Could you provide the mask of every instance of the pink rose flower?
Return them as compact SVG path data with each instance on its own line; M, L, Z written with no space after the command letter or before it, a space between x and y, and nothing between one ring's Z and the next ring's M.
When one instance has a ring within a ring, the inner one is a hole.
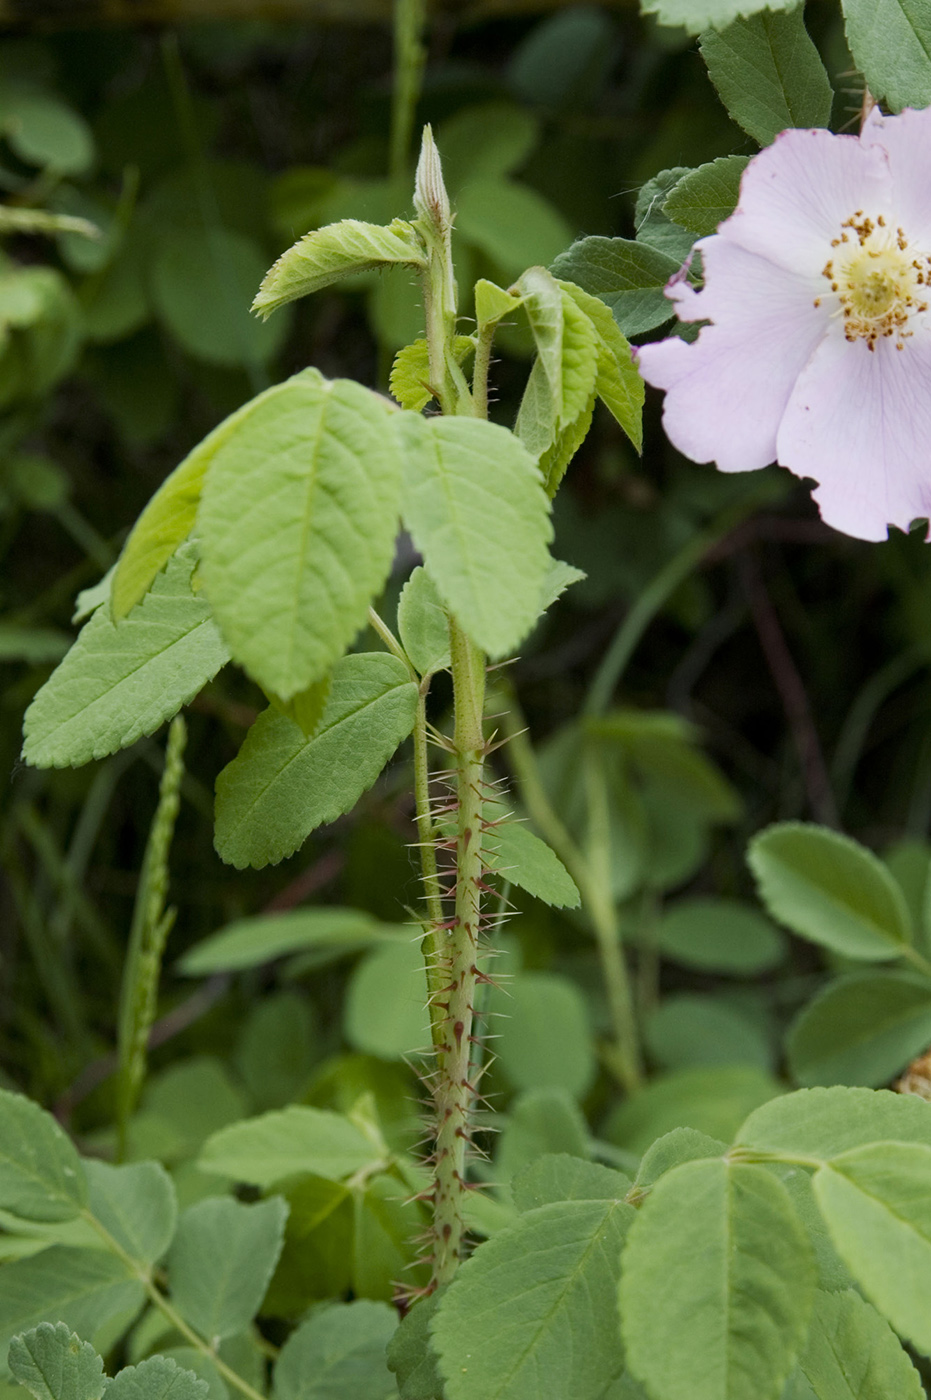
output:
M674 278L666 289L681 321L709 320L692 345L675 337L640 348L637 361L646 382L666 391L663 420L670 441L689 458L732 472L758 469L775 460L795 474L819 482L813 495L827 524L867 541L885 539L889 523L907 532L912 521L931 513L931 108L886 118L875 108L858 136L832 134L825 130L787 130L749 163L742 178L739 206L714 235L700 240L705 280L700 291Z

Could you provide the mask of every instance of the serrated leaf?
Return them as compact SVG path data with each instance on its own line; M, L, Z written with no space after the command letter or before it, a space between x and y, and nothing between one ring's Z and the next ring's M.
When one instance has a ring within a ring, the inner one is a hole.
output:
M522 1213L553 1202L576 1200L624 1200L632 1184L629 1178L614 1169L563 1153L547 1153L515 1176L511 1184L514 1206Z
M912 941L911 918L902 892L884 864L874 854L850 838L816 825L791 822L771 825L752 839L746 855L761 897L772 916L803 937L853 959L880 961L899 957Z
M402 740L411 732L416 718L417 688L402 662L386 653L359 653L342 658L334 667L331 688L324 714L313 738L307 739L298 726L272 708L263 712L248 733L238 756L218 775L215 841L220 857L239 868L272 864L295 852L314 828L348 811L375 780Z
M492 868L508 881L554 907L578 907L581 898L574 881L559 858L548 845L521 823L501 820L487 835L483 843L483 851Z
M167 1263L172 1302L185 1320L208 1339L230 1337L246 1328L256 1315L282 1249L288 1206L279 1196L247 1205L227 1197L205 1199L188 1208L181 1216Z
M441 1400L443 1386L429 1332L429 1325L444 1291L441 1289L416 1302L401 1322L387 1348L387 1365L396 1377L399 1400Z
M799 1364L817 1400L890 1400L922 1400L925 1394L919 1374L886 1321L853 1288L838 1292L818 1291L807 1344Z
M931 1319L926 1302L931 1293L931 1146L902 1142L876 1142L838 1155L816 1172L813 1189L837 1250L867 1297L904 1337L912 1341L922 1353L931 1352Z
M604 301L590 294L572 282L560 282L562 289L591 321L597 336L598 350L595 392L609 410L639 453L642 447L642 412L645 394L645 386L635 364L631 347Z
M22 1219L40 1222L64 1221L74 1218L87 1202L87 1190L80 1159L72 1143L52 1116L26 1097L0 1089L0 1208Z
M0 1356L5 1358L11 1337L52 1319L62 1322L70 1329L93 1343L98 1334L105 1337L108 1350L134 1319L144 1300L143 1285L128 1265L116 1257L99 1249L53 1245L32 1256L5 1263L0 1270Z
M107 1389L107 1395L113 1400L208 1400L209 1388L207 1381L199 1378L193 1370L180 1366L176 1360L169 1356L153 1356L134 1366L125 1367L113 1379Z
M659 1178L631 1227L623 1257L619 1301L629 1370L662 1400L776 1400L806 1338L814 1298L815 1274L813 1252L784 1186L764 1167L715 1159L686 1163Z
M503 289L483 277L477 281L474 289L476 320L479 328L495 324L505 316L511 314L521 306L523 298Z
M886 1084L931 1043L931 982L922 976L896 972L870 972L835 980L801 1011L790 1027L786 1046L792 1075L801 1086L841 1084L879 1086Z
M733 212L738 202L741 177L748 162L748 157L732 155L718 158L687 173L677 182L666 199L664 208L672 218L696 234L707 235L714 233L720 223Z
M389 226L380 226L353 219L346 219L305 235L281 256L266 274L251 308L264 318L283 305L356 273L393 265L420 268L425 265L424 250L411 224L396 219Z
M267 698L276 710L299 726L306 739L312 738L322 720L330 690L332 677L328 674L286 700L269 691Z
M160 571L191 532L194 524L206 474L216 453L259 406L269 400L276 402L287 397L290 385L297 381L308 380L315 385L323 380L318 371L310 369L264 392L227 417L196 446L163 483L144 509L129 536L117 564L110 593L114 621L120 621L143 597Z
M429 386L430 374L428 345L426 339L419 339L398 351L394 360L389 381L390 392L404 410L420 412L434 396ZM457 363L461 365L475 348L474 336L455 336L453 343L453 353Z
M338 1181L378 1161L378 1151L358 1127L340 1113L294 1104L284 1109L232 1124L216 1132L205 1145L199 1159L202 1170L266 1190L292 1177L309 1174Z
M547 611L574 583L583 581L587 576L583 570L558 559L550 558L543 589L540 608L541 614Z
M543 267L534 266L524 271L516 284L537 352L537 356L554 408L554 416L559 415L563 401L563 300L560 289L552 275Z
M588 434L592 421L596 396L593 392L581 413L563 428L557 428L555 438L539 458L540 469L545 481L547 494L552 500L568 467Z
M160 1163L152 1161L116 1166L90 1159L82 1163L88 1182L90 1211L122 1249L135 1261L148 1267L158 1261L168 1248L174 1233L177 1217L177 1205L174 1183Z
M690 34L698 34L709 28L721 29L740 17L746 17L765 9L772 11L792 9L799 0L642 0L641 8L644 14L655 15L659 23L664 26L685 28Z
M391 938L409 936L409 929L380 923L369 913L343 907L309 907L278 914L261 916L236 921L191 948L178 963L177 970L184 976L200 976L218 971L233 971L263 965L283 955L322 946L334 946L354 950Z
M852 1087L834 1087L800 1090L773 1100L752 1112L736 1134L735 1145L783 1155L824 1159L869 1143L889 1139L918 1143L931 1147L931 1104L912 1096Z
M931 102L931 12L924 0L843 0L847 42L857 67L862 74L870 91L876 98L884 99L894 113L905 107L923 108Z
M717 26L701 36L701 51L711 79L732 119L762 145L767 145L787 127L824 127L830 122L833 94L829 78L816 48L805 28L803 4L774 14L775 6L768 6L768 11L735 21L722 30Z
M667 284L680 270L680 261L648 245L631 240L593 236L579 240L551 264L551 271L556 278L577 283L583 290L601 299L609 308L622 332L629 337L654 329L671 319L674 309L664 293Z
M427 571L421 566L417 566L402 589L398 605L398 629L404 650L419 673L424 676L451 666L448 616L436 588Z
M13 1377L31 1392L36 1400L100 1400L107 1385L102 1359L88 1342L84 1342L64 1324L41 1323L38 1327L12 1339L9 1350L8 1364Z
M386 1400L393 1383L386 1359L386 1349L397 1328L397 1313L385 1303L362 1299L349 1303L340 1303L319 1309L290 1334L275 1363L272 1394L275 1400Z
M726 1144L694 1129L683 1127L671 1130L655 1141L643 1155L637 1173L634 1185L636 1196L645 1195L659 1179L665 1173L686 1162L700 1160L722 1156L726 1151Z
M582 1200L549 1204L529 1211L484 1244L460 1269L432 1318L431 1332L449 1400L526 1400L527 1395L551 1400L571 1395L573 1400L597 1400L624 1365L614 1302L622 1243L635 1212L623 1202Z
M365 621L367 608L388 574L394 551L402 464L389 420L400 415L385 399L351 381L302 378L289 381L277 396L258 403L214 453L198 512L204 588L231 653L261 685L286 700L323 676L346 649Z
M513 649L535 623L549 558L547 545L552 536L549 508L536 463L516 437L502 427L482 420L459 417L422 418L413 414L399 414L393 421L405 457L404 518L442 599L472 640L495 659Z
M23 758L37 767L79 766L122 749L151 733L188 703L229 659L229 653L213 621L207 600L192 593L191 580L197 557L193 545L182 546L133 615L114 625L104 608L98 609L85 625L67 656L36 696L25 715Z

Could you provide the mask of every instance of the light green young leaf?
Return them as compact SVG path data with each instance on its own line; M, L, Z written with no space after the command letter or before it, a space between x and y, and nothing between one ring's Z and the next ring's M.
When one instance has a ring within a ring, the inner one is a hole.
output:
M461 235L480 249L507 275L517 277L526 268L537 265L546 266L571 242L573 231L559 212L540 194L528 186L503 178L479 178L464 185L456 197L456 228Z
M925 1354L931 1353L931 1315L926 1303L931 1293L931 1146L902 1142L876 1142L835 1156L831 1162L819 1168L814 1178L814 1191L837 1251L866 1295L900 1333Z
M400 743L411 732L416 718L417 689L403 663L387 653L359 653L342 658L335 666L325 712L313 737L307 740L298 726L272 708L263 712L248 733L239 754L218 776L215 842L221 858L239 868L272 864L295 852L313 829L351 809L363 792L371 786Z
M736 20L721 31L719 25L702 34L701 51L712 81L731 117L761 145L768 145L784 128L827 126L830 120L833 96L829 78L805 26L803 4L774 13L776 6L749 18Z
M102 1350L108 1350L133 1321L145 1298L144 1288L136 1273L114 1255L99 1249L53 1245L32 1256L5 1263L0 1270L0 1366L1 1374L11 1338L54 1318Z
M83 1341L63 1323L53 1324L47 1322L11 1340L8 1362L12 1376L38 1400L100 1400L107 1385L107 1379L103 1372L103 1361L90 1343Z
M555 437L540 457L540 469L545 481L547 495L552 499L556 492L569 465L588 434L592 421L596 396L593 392L581 413L563 428L557 427ZM536 371L536 364L526 387L531 388Z
M873 96L885 101L894 113L907 106L920 109L931 103L931 14L925 0L843 0L847 41L856 65Z
M449 667L451 663L448 618L441 599L427 571L421 566L417 566L402 589L398 605L398 630L404 650L419 673L424 676Z
M796 1081L805 1086L847 1084L878 1086L886 1084L931 1043L931 982L925 977L908 973L878 971L852 975L833 981L801 1011L790 1028L787 1045L790 1069Z
M676 183L665 201L664 208L670 217L694 233L702 236L714 233L720 223L732 214L738 202L741 177L749 158L744 156L732 155L718 158L687 173Z
M113 565L101 579L94 585L80 591L75 600L75 605L71 620L73 624L85 621L101 605L110 600L113 581L117 565Z
M305 380L315 385L323 382L319 372L309 369L267 390L224 419L172 472L148 503L132 530L117 564L110 594L114 621L120 622L145 595L157 575L189 534L194 524L206 474L219 448L238 432L240 427L258 407L268 401L288 403L291 384Z
M641 7L644 14L655 15L661 25L687 29L690 34L698 34L709 28L720 29L730 24L738 18L750 16L764 9L779 11L792 9L799 0L642 0Z
M177 1218L177 1205L174 1183L160 1163L152 1161L116 1166L88 1158L83 1164L88 1183L90 1211L132 1259L146 1266L156 1263L166 1251L173 1237Z
M265 318L286 303L309 294L355 273L395 265L421 269L425 264L424 249L412 225L398 218L386 227L362 222L355 219L346 219L307 234L281 255L265 276L253 303L253 311Z
M495 998L495 1006L507 1017L505 1034L498 1044L499 1061L512 1085L518 1090L563 1089L577 1099L581 1099L590 1087L596 1070L595 1049L586 1003L577 986L565 978L549 972L521 972L508 982L506 997Z
M428 347L426 339L419 339L399 350L395 357L389 380L390 392L404 410L420 412L434 396L430 387L430 373ZM453 344L453 352L457 363L462 364L475 347L475 339L471 336L455 336Z
M597 337L597 372L595 392L612 414L639 453L642 447L642 412L645 394L644 383L635 365L631 347L604 301L590 294L572 282L561 282L560 286L592 323Z
M435 1312L430 1329L449 1400L566 1400L598 1400L624 1365L614 1300L619 1272L621 1246L635 1212L622 1201L573 1200L546 1205L528 1211L482 1246L462 1267Z
M568 292L542 268L531 268L519 281L538 354L529 376L514 431L532 454L540 459L548 496L553 497L566 467L588 431L598 370L600 342L593 323Z
M310 1174L337 1182L378 1161L378 1151L358 1127L341 1114L302 1105L292 1105L282 1110L269 1112L258 1117L229 1125L213 1135L205 1145L198 1162L202 1170L266 1190L293 1177Z
M87 1191L80 1159L72 1143L52 1116L26 1097L0 1089L0 1208L22 1219L40 1222L64 1221L74 1218L87 1202Z
M502 821L488 833L483 843L483 850L492 868L508 881L554 907L578 907L581 898L574 881L559 858L546 843L536 836L523 823Z
M225 1338L240 1332L250 1324L257 1313L281 1251L288 1206L280 1196L247 1205L228 1197L211 1197L194 1204L181 1215L167 1264L172 1302L185 1320L206 1338Z
M610 309L621 331L628 337L640 334L663 324L672 318L674 308L664 294L666 284L681 270L679 260L643 243L627 239L593 236L579 240L552 262L551 271L556 278L575 282L585 291L601 299Z
M497 425L478 419L439 416L427 419L411 414L398 414L393 421L405 460L404 518L441 597L472 640L495 659L511 651L534 625L550 556L547 547L552 535L548 504L535 461L512 433Z
M524 271L516 284L535 344L541 372L548 387L556 418L561 414L563 402L563 331L564 327L563 300L559 286L545 267L535 266Z
M563 1153L549 1153L543 1155L518 1174L510 1184L515 1208L522 1213L554 1202L574 1200L624 1200L632 1184L629 1178L617 1171L597 1163Z
M807 1345L799 1364L817 1400L923 1400L925 1394L919 1374L886 1321L853 1288L837 1292L818 1291Z
M327 674L287 700L282 699L269 691L267 697L274 708L287 718L296 723L307 739L313 738L324 713L331 686L331 675Z
M186 976L200 976L219 971L236 971L265 964L284 955L322 946L344 947L353 951L381 941L410 935L406 927L380 924L371 914L343 907L308 907L284 913L238 920L197 944L184 955L177 966L177 971Z
M476 320L479 328L497 323L504 317L511 314L522 305L522 297L500 288L496 284L485 279L479 279L474 288Z
M811 1247L784 1186L764 1167L712 1159L686 1163L659 1178L632 1225L623 1257L619 1301L629 1370L662 1400L776 1400L806 1337L814 1299L815 1269Z
M384 582L393 558L402 465L390 419L404 416L378 395L349 380L327 381L319 377L291 379L276 398L261 401L214 453L198 512L204 588L232 654L262 686L286 700L323 676L346 649L364 623L369 604Z
M124 1367L106 1388L110 1400L208 1400L209 1388L207 1381L199 1378L192 1370L181 1366L171 1356L153 1356L134 1366Z
M23 758L37 767L79 766L129 746L154 731L192 699L229 659L228 651L214 623L207 600L192 593L191 580L197 559L193 544L181 547L134 615L115 625L102 607L87 622L67 655L25 713Z
M273 1400L384 1400L391 1393L393 1379L386 1360L386 1349L397 1328L397 1314L387 1303L360 1299L349 1303L336 1303L317 1310L291 1334L282 1348L275 1365L272 1390Z
M756 1109L741 1126L735 1138L735 1145L791 1156L828 1159L834 1155L877 1141L896 1140L931 1146L931 1105L914 1096L897 1094L889 1091L839 1087L800 1090L778 1098Z
M795 822L775 824L758 833L750 843L747 859L757 883L760 896L772 916L803 937L853 959L880 961L899 957L912 942L911 921L902 891L880 859L856 841L826 828Z
M543 589L540 610L542 616L567 590L572 584L583 581L587 576L583 570L558 559L550 558Z

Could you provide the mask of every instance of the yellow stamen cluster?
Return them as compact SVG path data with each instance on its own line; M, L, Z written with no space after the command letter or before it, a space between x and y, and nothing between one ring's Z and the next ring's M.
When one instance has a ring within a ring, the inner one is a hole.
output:
M863 338L872 352L878 339L895 337L896 348L900 350L914 331L907 329L911 317L928 311L928 302L924 299L931 287L931 255L910 253L908 241L901 228L891 229L882 214L874 220L859 210L842 224L840 234L830 244L835 251L821 271L839 302L837 314L843 314L845 338L851 343ZM814 304L819 307L823 298L818 296Z

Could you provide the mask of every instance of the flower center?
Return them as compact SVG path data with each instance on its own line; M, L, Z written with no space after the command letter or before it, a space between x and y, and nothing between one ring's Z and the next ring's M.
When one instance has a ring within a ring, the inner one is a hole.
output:
M831 241L834 252L822 271L839 303L836 314L843 314L845 339L852 342L863 338L872 352L878 339L895 337L896 348L901 350L913 331L907 328L911 317L929 310L924 298L931 284L931 257L913 252L901 228L890 229L881 214L874 221L859 210L843 223L839 237ZM822 298L818 296L814 305L820 305Z

